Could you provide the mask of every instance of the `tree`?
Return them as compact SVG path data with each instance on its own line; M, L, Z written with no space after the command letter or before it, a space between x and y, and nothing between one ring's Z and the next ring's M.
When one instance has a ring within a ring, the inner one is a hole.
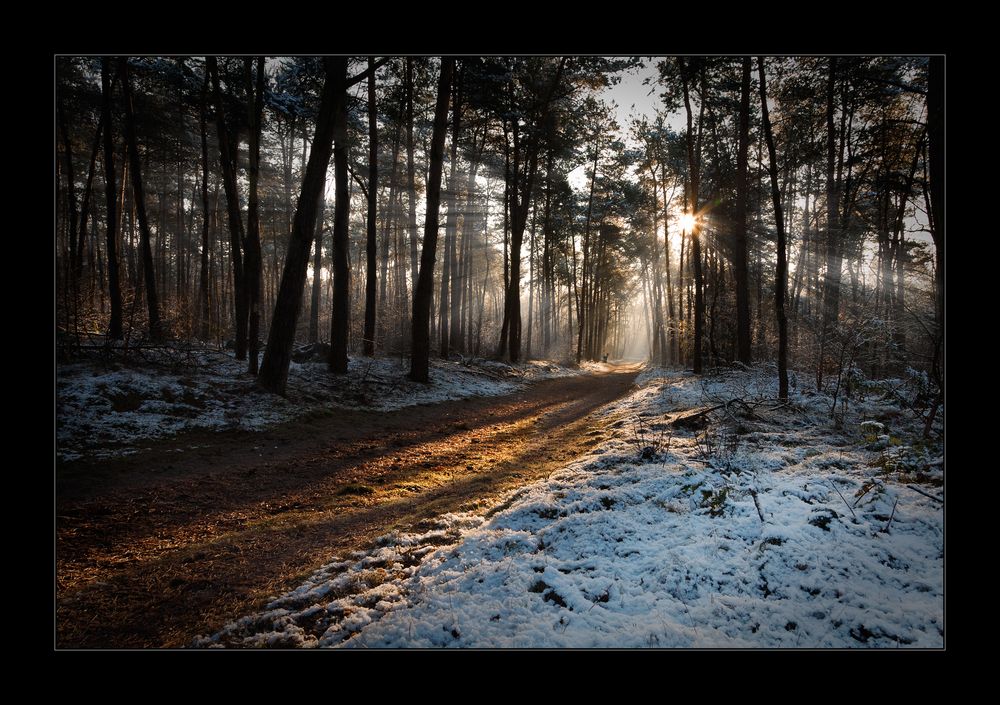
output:
M559 85L566 63L566 57L562 57L556 67L553 77L543 92L539 91L538 100L532 101L533 107L537 105L537 112L529 124L531 128L523 147L520 140L521 133L520 122L516 117L510 122L513 143L512 162L512 178L508 180L510 219L510 274L505 296L506 340L501 336L501 350L505 349L510 362L516 362L520 359L521 331L520 289L521 283L520 256L541 146L542 127L546 124L556 90Z
M736 185L737 190L735 234L733 252L733 265L736 287L738 358L743 364L751 364L751 340L749 298L749 288L747 268L747 222L748 194L747 179L749 136L749 118L751 61L748 55L742 62L739 144ZM763 65L760 64L761 80L763 84Z
M944 165L945 107L945 60L943 56L931 56L929 62L929 74L927 100L928 105L929 167L930 224L935 250L935 289L936 317L939 340L938 347L943 351L945 323L944 288L945 228Z
M207 114L208 94L210 78L206 70L200 97L200 106L199 119L202 157L201 168L202 175L201 188L201 197L203 214L201 264L199 298L200 306L199 310L200 320L199 335L202 340L207 340L209 336L210 310L210 288L211 284L209 275L210 257L210 241L209 243L211 214L208 183L210 166L208 141Z
M433 273L435 260L439 221L440 191L444 146L449 98L455 62L453 58L443 57L439 79L430 157L424 235L419 274L414 291L413 311L412 352L410 378L420 382L429 382L430 322L431 297L433 289Z
M247 232L244 249L245 255L245 269L249 315L248 335L249 339L248 352L249 359L248 372L252 375L258 374L258 356L260 325L261 290L262 282L258 183L259 179L260 141L265 81L265 58L261 55L257 60L256 78L253 71L253 58L245 58L244 68L248 101L249 143L249 187Z
M817 388L821 390L825 362L826 344L832 328L836 326L839 317L841 280L843 256L842 249L842 234L838 229L839 211L840 181L836 174L840 171L837 159L837 132L835 123L836 107L836 85L838 77L837 57L830 57L826 93L826 156L827 242L823 300L823 312L819 362L817 369ZM840 161L841 165L843 160L843 141L841 138ZM846 118L846 111L841 111L842 120Z
M691 254L694 270L694 336L693 369L695 374L702 374L702 346L704 323L704 300L700 234L702 225L699 215L699 195L703 116L705 105L704 84L704 68L701 67L700 75L702 88L699 112L697 138L693 136L693 117L689 94L689 73L692 69L691 64L686 65L684 59L678 58L680 69L687 122L687 151L688 155L690 212L692 216L691 237Z
M778 360L779 388L779 398L785 401L788 397L787 349L787 323L785 311L787 280L786 244L784 220L779 185L776 152L768 110L764 58L758 56L758 69L760 81L760 92L763 128L768 151L772 201L777 232L777 263L775 275L775 306L779 335ZM749 77L746 72L750 59L746 60L744 77L745 85L749 83Z
M149 333L152 340L160 340L163 336L161 329L152 252L150 245L150 236L141 169L141 163L136 133L132 93L130 83L128 61L126 57L120 57L119 62L119 72L122 83L125 112L124 126L136 212L140 230L143 269L148 317Z
M368 113L369 135L369 176L367 190L367 256L364 343L364 354L369 357L374 355L375 350L377 246L377 227L378 151L377 107L375 84L375 57L368 57Z
M334 139L335 201L333 236L333 307L331 321L331 348L328 365L331 372L343 374L348 371L348 334L350 317L349 225L348 157L347 110L347 57L335 57L330 60L336 96L333 118Z
M248 300L244 264L241 244L244 239L244 228L240 210L236 176L237 159L235 154L238 143L235 133L231 131L227 123L222 91L220 87L219 71L216 57L208 56L205 61L213 83L221 167L226 198L230 237L230 254L233 276L235 323L235 356L237 360L245 360L247 356L248 330Z
M319 202L333 146L334 130L334 115L340 107L336 104L345 98L337 58L325 58L324 65L326 76L322 91L319 111L311 150L294 216L287 254L265 351L258 378L259 384L265 389L278 394L285 394L288 371L305 280Z
M111 117L112 87L110 75L110 59L105 57L101 59L102 117L105 127L103 139L104 148L103 155L105 182L106 214L106 239L110 301L110 319L108 335L113 339L121 339L123 334L122 325L122 299L120 283L118 250L117 215L117 192L115 180L113 126Z

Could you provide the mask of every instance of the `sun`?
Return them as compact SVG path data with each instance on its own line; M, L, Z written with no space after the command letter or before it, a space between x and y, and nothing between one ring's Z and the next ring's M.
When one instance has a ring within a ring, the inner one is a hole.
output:
M679 219L681 229L686 232L692 231L696 223L696 218L693 214L687 213L683 213Z

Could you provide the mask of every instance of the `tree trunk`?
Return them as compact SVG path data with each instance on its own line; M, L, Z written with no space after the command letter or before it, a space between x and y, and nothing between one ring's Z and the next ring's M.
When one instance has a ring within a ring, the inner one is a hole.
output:
M600 151L599 140L599 133L595 140L593 161L584 234L582 243L581 284L581 302L578 308L577 324L578 328L577 365L586 353L584 340L585 330L591 317L587 304L590 291L590 278L588 272L590 265L590 238L596 177Z
M398 159L402 128L402 118L395 120L395 126L391 154L391 168L389 177L388 198L381 204L382 216L382 236L380 244L378 307L384 314L376 328L377 334L382 339L388 338L388 304L389 254L391 243L395 254L393 271L394 283L394 310L397 318L403 309L402 302L407 301L405 275L401 278L401 270L398 265L401 261L402 250L398 235L399 231L398 224L401 212L401 201L398 185ZM405 101L401 100L399 105L400 115L405 108Z
M679 347L677 325L675 317L674 295L671 278L670 258L669 221L669 204L672 199L667 197L666 190L666 164L661 162L661 186L664 198L664 268L666 275L665 283L667 298L667 324L669 328L669 357L668 361L670 365L676 365L679 357Z
M69 251L70 259L67 270L70 275L68 284L71 291L75 296L76 286L76 276L78 269L76 260L77 244L79 233L79 215L76 194L72 147L62 101L58 102L58 121L63 142L67 185L67 197L70 219L69 234L70 238Z
M127 58L121 57L119 61L119 68L122 84L125 109L125 131L130 164L133 194L140 230L140 234L150 337L154 340L160 340L162 336L159 315L155 276L143 185L140 166L140 158L135 130L133 101L131 91Z
M817 372L817 389L821 389L825 363L826 344L832 328L837 325L839 314L840 290L842 266L842 235L837 227L839 212L839 184L835 174L836 158L835 96L837 65L837 57L830 58L827 86L827 110L826 115L827 137L826 193L827 199L827 246L820 348L820 357Z
M349 224L349 214L350 200L348 178L347 88L347 57L332 57L336 107L333 117L334 127L335 206L333 236L333 305L331 323L331 348L328 365L331 372L344 375L348 370L348 341L350 314Z
M684 60L679 58L681 68L682 82L687 121L687 150L689 170L691 211L695 218L691 234L691 246L690 255L693 262L694 274L694 333L693 372L699 375L702 371L702 343L704 323L704 301L700 235L701 224L698 215L698 203L700 179L700 169L702 138L702 116L705 106L704 83L704 69L701 74L701 93L696 143L692 140L693 120Z
M737 324L737 359L748 366L751 362L751 336L747 263L747 228L748 192L747 181L749 138L749 118L751 57L744 57L742 69L739 145L737 164L736 188L737 192L735 234L733 256L733 266L736 290Z
M209 153L207 133L207 98L209 86L209 76L207 70L201 94L200 121L202 160L202 177L201 194L203 211L201 265L199 298L200 306L200 320L199 333L202 341L208 341L209 335L210 309L210 247L209 242L211 213L210 208L208 182L209 168Z
M928 139L929 183L931 232L935 248L936 317L938 337L935 355L936 368L940 366L940 386L944 388L943 346L945 327L945 288L944 269L945 247L945 198L944 194L945 180L945 60L943 56L930 56L927 104L928 102Z
M777 261L775 275L775 307L779 337L778 358L779 398L785 401L788 397L787 346L787 323L785 309L787 278L786 243L783 212L779 187L776 152L769 115L767 100L764 58L758 56L758 66L763 129L768 151L771 192L777 232Z
M278 394L284 394L297 322L307 270L320 194L323 188L331 153L334 133L334 115L344 100L343 73L339 71L341 60L346 67L346 59L325 58L326 79L322 91L315 135L294 216L286 260L273 315L267 345L258 378L261 387Z
M101 118L104 122L104 202L107 208L108 290L111 301L111 320L108 326L108 337L114 340L120 340L122 336L122 294L118 262L118 191L115 185L115 159L114 132L111 121L111 60L104 56L101 60Z
M313 259L313 275L311 297L310 320L308 339L311 344L319 341L319 314L321 302L321 280L323 235L326 200L325 195L327 170L322 173L323 184L319 190L315 234L315 249Z
M447 263L450 270L449 332L448 336L449 350L461 348L459 330L462 282L459 275L460 254L459 249L459 210L463 204L460 186L462 182L457 172L458 153L457 148L461 132L462 96L462 70L457 70L454 78L452 156L454 166L452 170L454 181L449 176L449 206L448 225L451 241L451 253ZM475 135L471 137L474 144Z
M252 97L248 101L249 135L249 187L247 229L245 245L245 270L249 311L248 348L248 372L252 375L258 374L258 356L260 325L261 290L262 284L258 185L261 124L265 83L265 59L260 55L257 59L257 71L255 79L252 72L253 58L245 58L245 70L247 94Z
M366 289L365 318L363 339L364 355L370 357L374 355L375 345L377 278L377 225L378 159L377 104L376 100L374 58L370 56L368 60L368 68L371 73L368 77L369 172L367 208Z
M407 57L405 69L406 95L406 134L408 207L408 216L411 275L411 280L415 288L418 276L418 240L416 213L416 198L415 175L413 121L413 62L412 57Z
M233 153L236 145L226 121L223 98L219 79L217 61L214 56L206 56L206 64L212 78L216 111L217 129L224 188L226 194L230 239L230 254L233 282L235 325L235 356L237 360L245 360L247 355L248 300L246 290L244 265L241 247L244 237L243 225L240 210L236 176L236 155Z
M413 336L410 378L423 383L429 381L430 332L429 327L433 286L433 274L438 232L441 176L449 97L455 62L453 58L443 57L439 81L430 156L430 171L427 183L427 195L424 237L420 268L414 292L413 317Z
M534 265L535 257L537 219L537 208L532 208L532 222L530 230L528 262L529 268L529 280L528 285L529 291L528 314L527 332L525 344L525 358L530 360L532 356L532 331L534 322L533 315L535 298L534 293L536 287L535 282L535 267Z

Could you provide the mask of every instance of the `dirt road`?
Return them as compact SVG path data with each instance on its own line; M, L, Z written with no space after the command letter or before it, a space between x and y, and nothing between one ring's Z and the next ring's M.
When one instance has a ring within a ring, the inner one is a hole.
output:
M393 530L408 530L444 512L489 508L508 490L552 473L603 439L603 425L592 412L630 391L639 367L606 365L596 374L542 381L510 396L468 399L386 412L339 411L258 432L192 432L156 443L139 454L113 460L69 462L56 467L57 647L180 647L242 615L259 609L268 599L292 587L331 556L369 548L377 537Z

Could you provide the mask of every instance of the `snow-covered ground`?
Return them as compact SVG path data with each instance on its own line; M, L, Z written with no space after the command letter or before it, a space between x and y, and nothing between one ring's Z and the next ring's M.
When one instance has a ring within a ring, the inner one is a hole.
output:
M789 405L779 405L771 376L760 371L737 372L704 379L652 370L642 374L642 388L604 413L614 438L546 480L524 488L486 514L445 515L422 533L384 536L375 552L333 560L297 589L272 601L264 613L240 619L213 636L198 638L197 646L489 647L943 647L943 505L910 487L940 497L941 444L925 444L914 434L919 425L872 386L864 399L855 398L831 421L829 397L794 388ZM676 411L711 406L733 399L707 427L684 430L671 426Z
M246 371L246 363L234 359L231 352L198 351L163 354L143 364L107 365L84 362L60 365L57 374L57 451L61 459L73 460L88 452L98 456L131 452L143 441L175 434L187 428L255 430L323 409L334 407L385 411L467 397L503 395L539 379L580 374L584 372L544 362L529 362L514 367L498 362L476 360L474 364L431 360L431 383L425 385L408 380L409 361L396 358L351 358L348 375L330 375L322 362L291 363L286 399L258 389Z

